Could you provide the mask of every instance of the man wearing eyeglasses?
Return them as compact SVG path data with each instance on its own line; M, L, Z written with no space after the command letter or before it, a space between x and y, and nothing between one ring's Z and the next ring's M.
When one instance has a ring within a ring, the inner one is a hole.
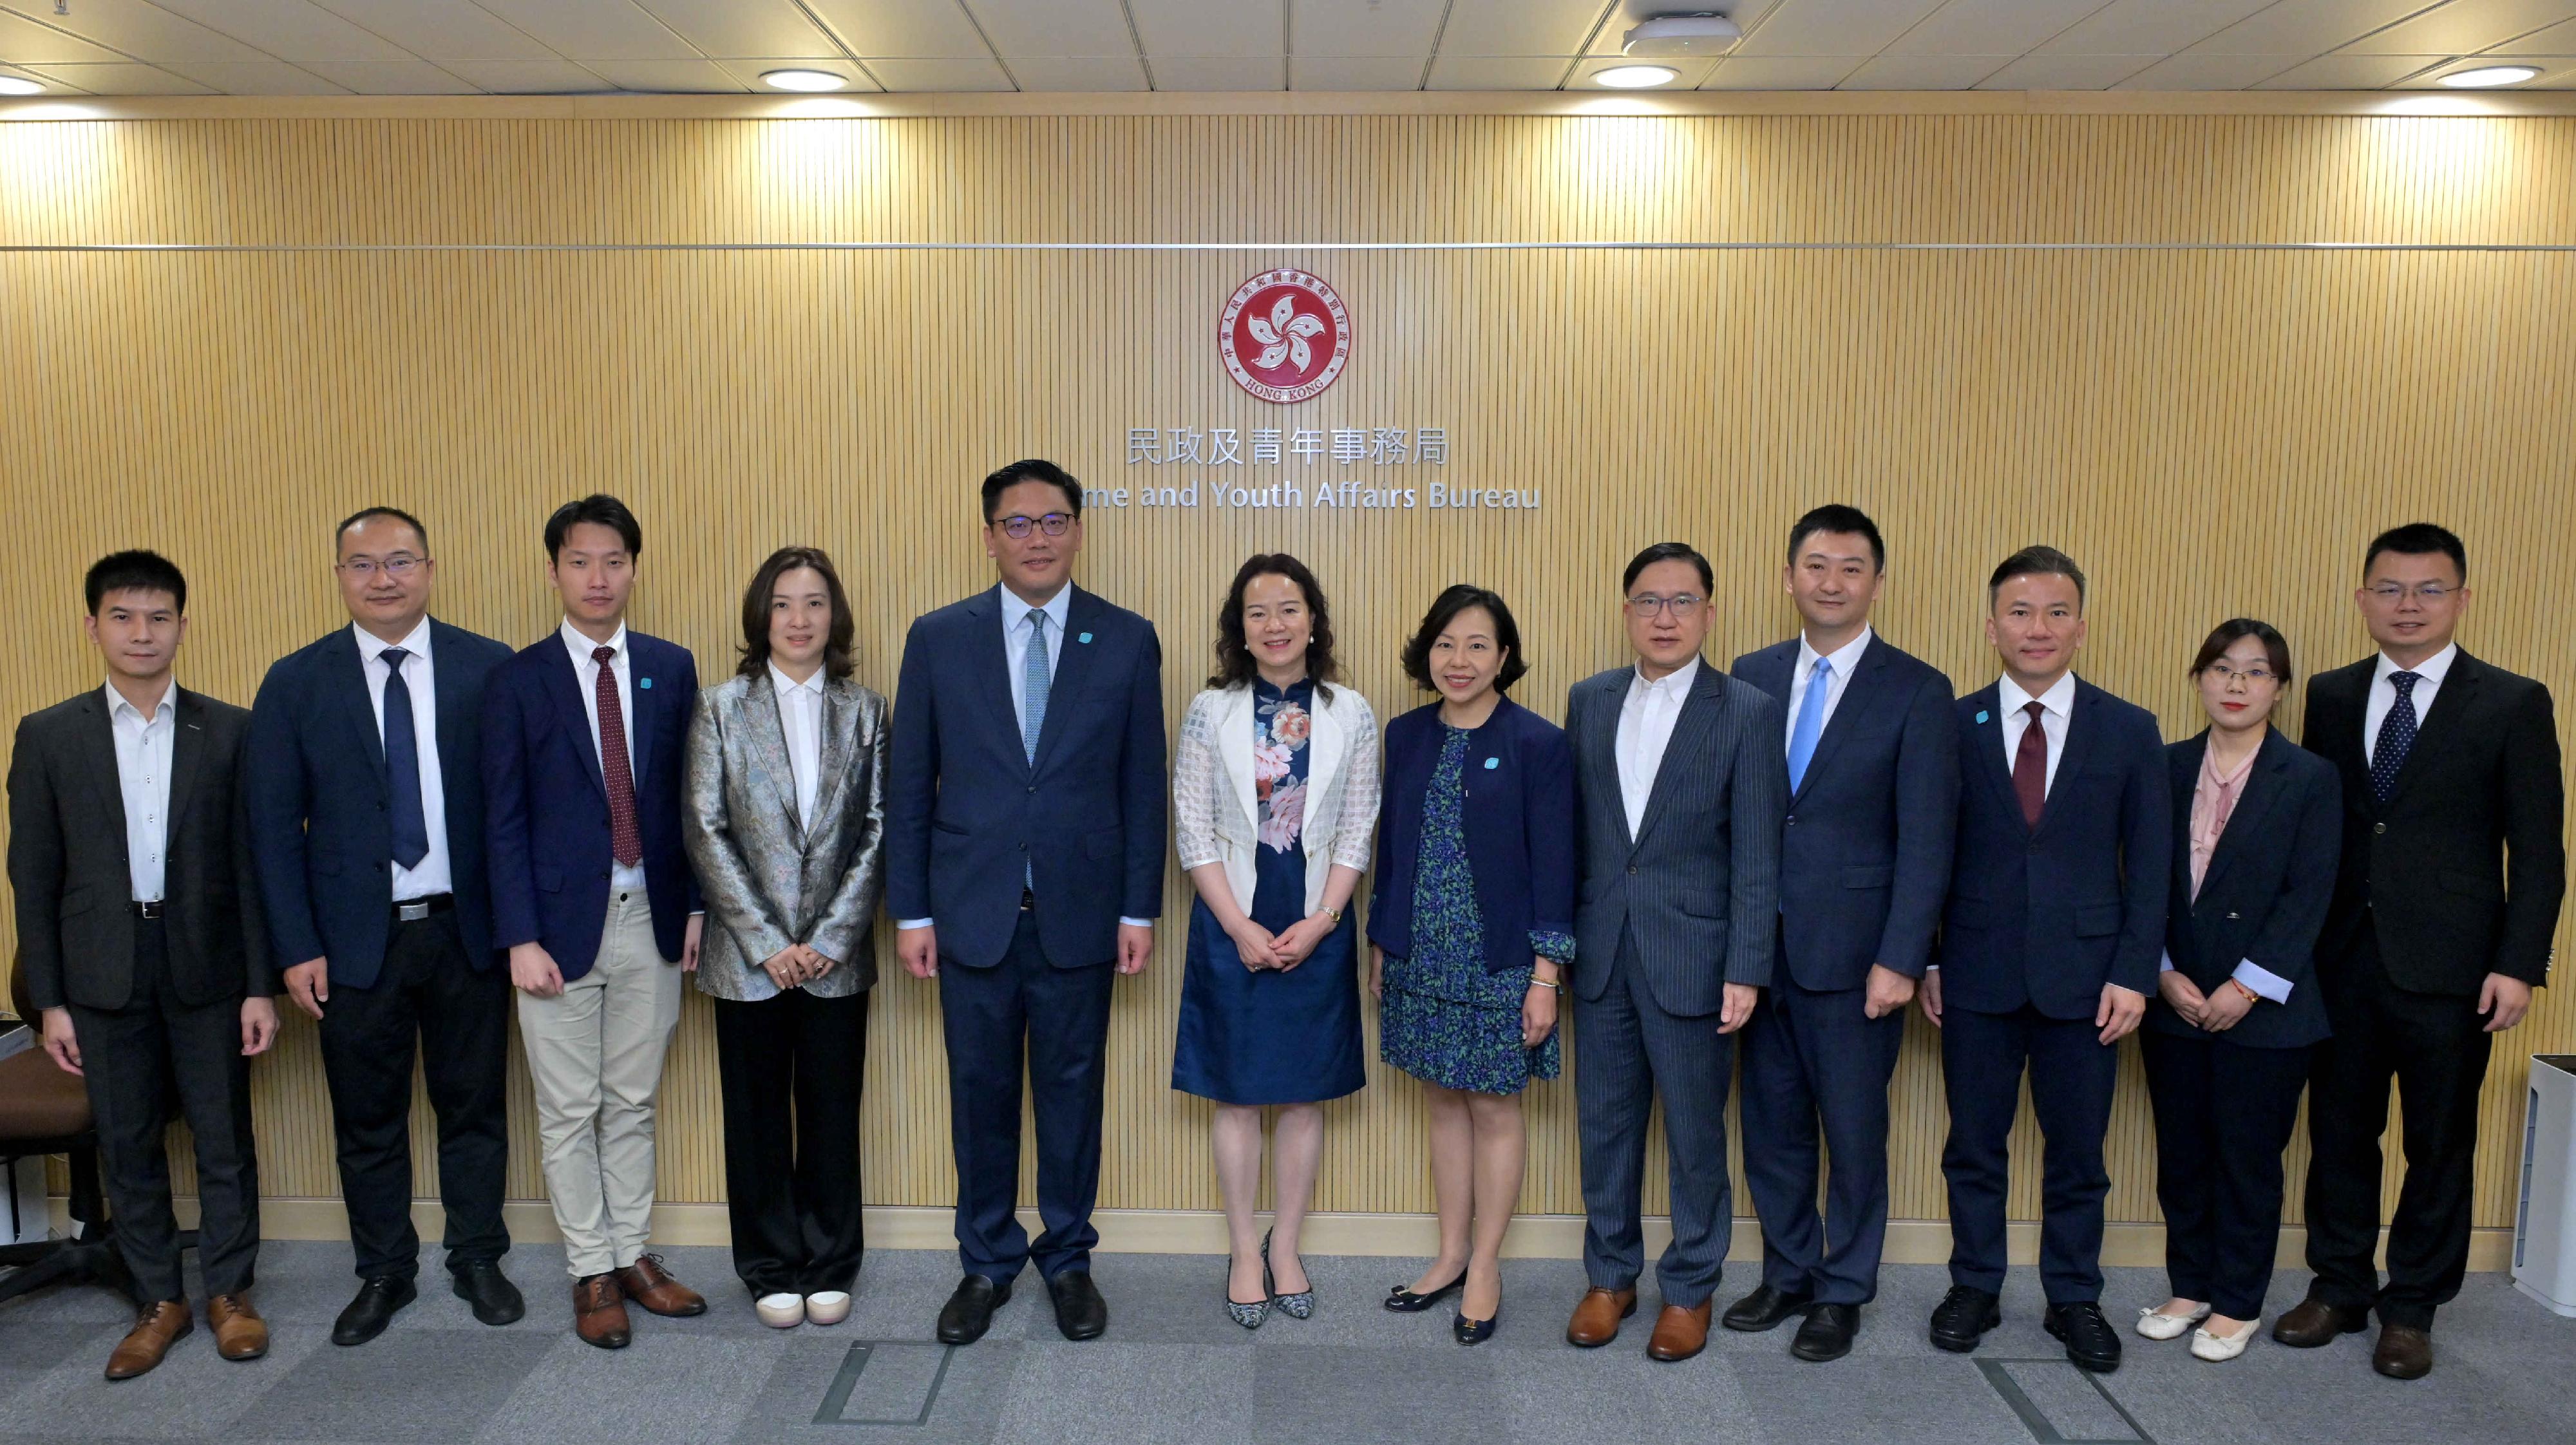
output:
M359 1287L331 1331L335 1345L370 1341L416 1296L419 1241L413 1226L409 1113L416 1051L437 1120L446 1259L455 1291L487 1326L516 1322L525 1306L498 1263L510 1244L501 1211L506 1167L505 1064L511 987L493 946L485 861L479 715L485 676L512 654L503 644L428 617L435 568L423 525L406 511L372 506L337 528L335 571L352 623L272 665L254 701L245 776L252 846L275 954L291 1001L317 1021Z
M1634 662L1579 682L1569 694L1566 729L1576 755L1581 886L1571 983L1588 1288L1567 1324L1567 1341L1583 1348L1609 1344L1635 1306L1644 1261L1640 1209L1649 1109L1661 1098L1668 1150L1673 1238L1655 1267L1661 1307L1646 1347L1650 1358L1673 1363L1703 1350L1733 1225L1724 1113L1737 1033L1752 1016L1762 988L1772 983L1780 839L1788 788L1781 747L1783 710L1769 694L1703 664L1713 572L1704 556L1686 544L1666 541L1644 548L1625 569L1621 593Z
M2346 819L2340 875L2316 957L2332 1037L2317 1046L2311 1067L2307 1261L2316 1273L2306 1300L2275 1322L2275 1339L2290 1346L2320 1346L2380 1319L2373 1368L2390 1378L2415 1379L2431 1370L2433 1315L2458 1292L2469 1255L2479 1097L2495 1036L2518 1025L2547 974L2565 883L2560 752L2547 688L2466 654L2452 639L2470 601L2462 540L2444 528L2419 522L2386 531L2370 543L2356 600L2378 654L2312 680L2303 744L2339 767ZM2407 1172L2388 1231L2385 1285L2376 1269L2384 1134L2392 1075L2400 1095Z
M955 1223L964 1277L939 1315L937 1337L952 1345L980 1339L1025 1263L1037 1263L1065 1338L1090 1339L1106 1330L1107 1308L1089 1273L1102 1132L1104 1065L1113 976L1141 973L1151 956L1165 870L1165 741L1158 637L1149 622L1071 584L1083 537L1081 484L1051 461L1020 460L983 480L981 542L1000 575L997 587L916 619L907 637L894 709L886 814L887 910L897 918L899 958L915 977L940 981L959 1195ZM1033 1243L1016 1217L1024 1067L1034 1101L1040 1235Z

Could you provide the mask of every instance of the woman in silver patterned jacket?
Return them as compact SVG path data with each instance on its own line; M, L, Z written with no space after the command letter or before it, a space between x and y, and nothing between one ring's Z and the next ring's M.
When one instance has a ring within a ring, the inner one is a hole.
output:
M743 649L736 677L701 691L689 738L684 825L688 855L704 890L709 920L696 979L714 1002L734 1261L764 1323L783 1328L845 1319L862 1254L859 1124L869 990L876 977L871 922L882 891L887 708L884 698L851 679L851 610L830 558L818 548L789 547L772 554L753 579L743 601Z

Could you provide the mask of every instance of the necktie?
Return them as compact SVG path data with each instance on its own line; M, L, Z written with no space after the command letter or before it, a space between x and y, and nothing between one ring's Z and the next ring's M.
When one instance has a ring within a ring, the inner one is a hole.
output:
M417 741L412 700L402 669L409 655L405 648L386 648L380 655L389 672L382 696L382 736L390 792L392 861L407 869L417 867L428 853L428 838L422 794Z
M613 857L619 865L632 866L640 861L641 849L630 761L618 689L613 665L616 649L598 645L591 654L596 665L595 692L602 770L609 802Z
M2043 725L2044 707L2039 701L2031 701L2024 708L2028 722L2018 743L2012 771L2013 785L2026 825L2035 829L2042 815L2047 789L2047 741Z
M2370 779L2376 799L2384 805L2391 799L2398 774L2417 737L2419 724L2411 693L2421 675L2408 671L2392 673L2389 680L2396 693L2394 704L2383 721L2373 750Z
M1788 771L1793 795L1800 787L1819 741L1831 676L1830 660L1819 656L1813 667L1788 746Z
M1029 615L1031 635L1024 658L1022 725L1024 748L1029 761L1033 764L1044 721L1051 682L1051 665L1045 637L1047 617L1043 610L1031 609Z

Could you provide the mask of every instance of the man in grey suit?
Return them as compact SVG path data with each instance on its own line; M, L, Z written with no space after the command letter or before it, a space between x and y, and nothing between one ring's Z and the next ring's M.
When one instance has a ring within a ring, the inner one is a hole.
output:
M1576 753L1580 874L1572 1031L1587 1220L1585 1262L1589 1285L1566 1330L1570 1344L1606 1345L1635 1307L1635 1282L1643 1266L1640 1192L1649 1109L1659 1094L1665 1111L1674 1238L1656 1266L1663 1306L1647 1348L1655 1360L1686 1360L1704 1348L1732 1221L1724 1111L1733 1062L1733 1034L1747 1022L1773 970L1781 831L1788 797L1781 705L1767 693L1701 663L1713 576L1707 559L1685 543L1650 545L1626 568L1623 603L1636 662L1578 683L1569 696L1566 729Z

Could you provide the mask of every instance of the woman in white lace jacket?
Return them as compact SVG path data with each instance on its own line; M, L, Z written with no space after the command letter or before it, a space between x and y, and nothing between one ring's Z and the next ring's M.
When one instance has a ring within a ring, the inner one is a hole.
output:
M1195 888L1172 1086L1214 1102L1213 1146L1233 1247L1227 1291L1228 1312L1247 1329L1260 1326L1273 1306L1299 1320L1312 1314L1313 1293L1298 1256L1298 1237L1321 1159L1322 1102L1354 1092L1366 1082L1352 896L1368 863L1380 796L1379 734L1373 711L1356 689L1336 685L1329 611L1312 574L1292 556L1255 555L1239 570L1220 616L1216 674L1192 702L1180 727L1174 775L1176 849ZM1263 1107L1279 1109L1272 1152L1276 1217L1272 1236L1255 1237L1255 1204L1263 1167Z

